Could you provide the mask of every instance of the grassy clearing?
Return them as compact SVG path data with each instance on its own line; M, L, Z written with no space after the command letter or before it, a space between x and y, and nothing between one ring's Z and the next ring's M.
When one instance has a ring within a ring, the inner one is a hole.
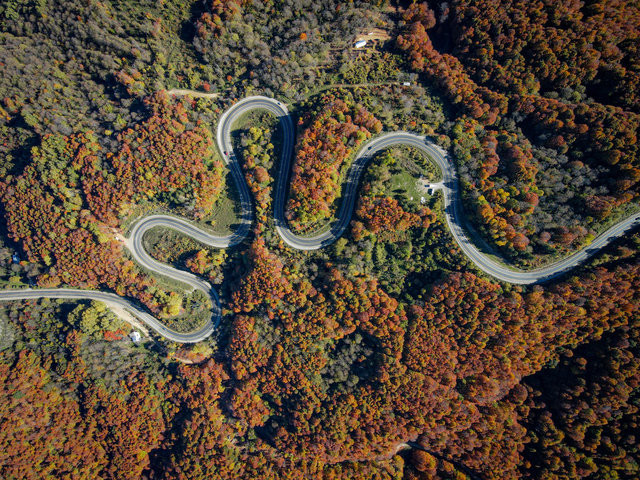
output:
M212 225L213 231L217 234L222 236L231 234L235 228L233 227L238 224L239 220L237 209L238 202L235 200L234 195L228 194L225 192L224 197L222 197L213 214L208 218Z
M392 155L395 159L398 166L418 177L422 176L430 182L438 182L442 180L442 174L439 168L431 158L415 148L404 145L399 145L390 149Z
M225 186L214 209L212 214L207 217L205 221L211 224L212 231L217 235L227 235L233 232L239 222L239 207L240 203L236 185L232 178L230 171L227 170L225 178Z
M418 184L419 178L409 172L403 170L397 173L393 174L389 182L389 186L386 194L393 197L401 196L410 202L419 203L421 197L425 197L426 200L429 196L426 191L420 191L418 188Z
M439 170L432 161L425 157L423 153L414 148L401 145L396 147L392 147L389 152L395 162L390 169L391 177L385 185L385 194L402 201L402 203L419 206L422 205L421 198L425 199L424 205L431 208L435 201L435 195L430 195L425 189L421 188L420 182L421 177L431 183L436 182L441 180L441 175Z
M139 221L143 217L154 214L172 216L190 221L195 225L204 230L214 235L223 236L232 233L239 221L238 207L239 203L237 190L228 170L225 186L214 208L212 213L200 221L191 220L187 214L179 208L172 208L168 205L163 203L153 203L147 202L137 205L130 210L128 215L121 223L122 230L127 237L133 225Z

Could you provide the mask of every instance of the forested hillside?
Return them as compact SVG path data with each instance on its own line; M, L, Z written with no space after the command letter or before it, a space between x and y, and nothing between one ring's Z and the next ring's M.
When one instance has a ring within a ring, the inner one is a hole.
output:
M637 135L640 119L637 99L639 66L637 59L640 24L640 12L636 2L614 1L563 2L531 1L463 1L446 3L432 2L414 4L402 15L407 24L396 45L408 55L411 67L439 85L443 94L454 104L460 115L453 130L453 141L471 212L480 228L508 255L530 262L539 254L561 254L592 239L603 223L610 222L637 203L640 175Z
M444 213L443 172L417 148L397 145L378 152L363 172L346 232L331 244L310 252L291 247L275 230L274 205L285 142L283 124L264 109L241 114L230 132L232 151L216 147L216 129L223 112L249 94L272 96L291 111L296 141L286 187L286 223L301 238L329 229L343 200L346 173L359 152L384 131L410 131L428 137L448 154L458 174L470 239L493 259L528 269L553 262L591 244L598 234L639 209L640 165L638 160L640 7L632 0L459 0L426 2L274 0L139 1L10 0L0 3L0 292L70 287L116 293L177 332L188 332L209 322L213 306L207 294L143 267L132 254L131 228L149 213L181 217L208 232L229 236L238 230L242 214L229 162L236 157L252 198L253 218L248 237L226 249L211 247L162 226L147 232L141 248L157 261L200 276L218 292L222 315L211 336L193 345L172 342L123 309L90 300L0 300L0 479L265 479L387 480L468 479L632 479L640 477L638 438L640 387L640 234L636 227L563 276L542 284L519 285L498 281L477 267L454 240Z

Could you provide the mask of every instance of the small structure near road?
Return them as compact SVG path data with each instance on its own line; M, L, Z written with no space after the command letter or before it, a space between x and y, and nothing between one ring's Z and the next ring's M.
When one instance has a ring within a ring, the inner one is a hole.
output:
M427 193L429 195L433 195L437 189L441 189L443 185L442 182L431 183L422 176L418 182L418 191Z
M354 49L361 49L366 46L374 49L392 38L389 31L379 28L373 28L372 30L356 34L353 45Z
M141 340L142 337L138 331L134 331L129 334L129 336L134 344L138 344Z

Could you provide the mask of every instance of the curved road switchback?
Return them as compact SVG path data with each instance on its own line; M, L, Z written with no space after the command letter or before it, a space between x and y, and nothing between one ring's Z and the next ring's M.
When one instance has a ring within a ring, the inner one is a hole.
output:
M331 244L345 232L354 211L359 181L367 164L381 151L395 145L406 145L417 148L438 165L442 173L442 187L445 219L454 239L468 258L482 271L502 281L518 284L529 284L545 282L567 272L594 254L614 239L621 236L640 223L640 213L630 216L609 229L597 238L587 247L557 262L536 270L521 270L496 262L477 248L464 231L474 231L466 224L457 175L452 162L445 151L425 137L406 132L394 132L381 135L367 142L362 146L348 171L336 220L322 233L308 237L299 236L290 231L285 218L285 210L295 135L293 122L285 105L274 99L261 96L244 98L232 106L221 116L216 133L217 145L231 173L239 195L240 220L237 229L231 235L219 236L204 231L187 220L167 215L151 215L141 218L133 227L124 243L136 262L144 268L189 286L191 290L200 290L212 300L211 319L193 332L181 333L172 330L135 303L112 293L89 290L61 289L29 289L0 291L0 301L43 298L86 299L103 301L108 305L118 305L133 314L163 337L179 343L195 343L203 340L213 333L222 316L217 291L206 281L190 273L176 269L153 259L143 248L143 236L150 228L161 227L172 229L211 247L226 248L239 244L249 233L253 217L252 199L231 140L232 127L238 119L253 110L267 110L279 120L283 137L281 159L274 200L274 220L277 232L288 246L301 250L315 250ZM174 89L170 94L193 95L200 93Z
M109 306L118 306L133 314L144 323L161 335L171 340L182 343L195 343L203 340L212 334L215 328L215 321L206 323L203 327L194 332L184 333L175 332L135 303L123 297L112 293L92 290L68 289L54 288L56 289L29 289L3 290L0 294L0 300L5 301L46 298L74 300L91 300L100 301Z

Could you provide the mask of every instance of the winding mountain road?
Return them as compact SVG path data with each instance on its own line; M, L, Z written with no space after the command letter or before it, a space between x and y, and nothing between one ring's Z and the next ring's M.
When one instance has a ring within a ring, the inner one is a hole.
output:
M465 220L457 176L452 162L445 151L424 137L404 132L387 133L376 137L363 145L348 172L337 217L328 230L315 236L307 237L296 236L288 227L284 216L295 136L293 123L285 105L269 97L256 96L243 99L227 110L220 119L216 134L217 144L235 182L240 200L240 222L235 232L226 236L212 235L186 220L166 215L152 215L141 218L134 226L124 243L137 263L149 270L181 282L205 293L212 301L211 320L194 332L182 333L172 330L132 301L111 293L89 290L63 289L25 289L0 291L0 301L43 298L86 299L104 301L107 305L118 306L133 314L165 338L179 343L195 343L203 340L213 333L221 318L220 304L216 290L206 281L190 273L176 269L153 259L143 248L143 236L150 228L163 227L178 231L206 245L218 248L226 248L239 244L249 232L253 216L252 199L231 141L231 128L240 117L255 109L267 110L278 118L283 135L281 161L274 201L274 219L277 232L290 247L302 250L315 250L331 244L344 233L351 219L357 197L358 182L366 166L379 152L392 146L402 144L417 148L437 164L442 173L445 218L455 240L468 258L481 270L502 281L519 284L542 283L565 273L594 254L614 239L623 235L640 222L640 213L632 215L604 232L587 247L553 264L534 270L520 270L495 262L476 247L465 233L465 229L471 231ZM184 90L175 90L168 93L189 95L197 93Z

